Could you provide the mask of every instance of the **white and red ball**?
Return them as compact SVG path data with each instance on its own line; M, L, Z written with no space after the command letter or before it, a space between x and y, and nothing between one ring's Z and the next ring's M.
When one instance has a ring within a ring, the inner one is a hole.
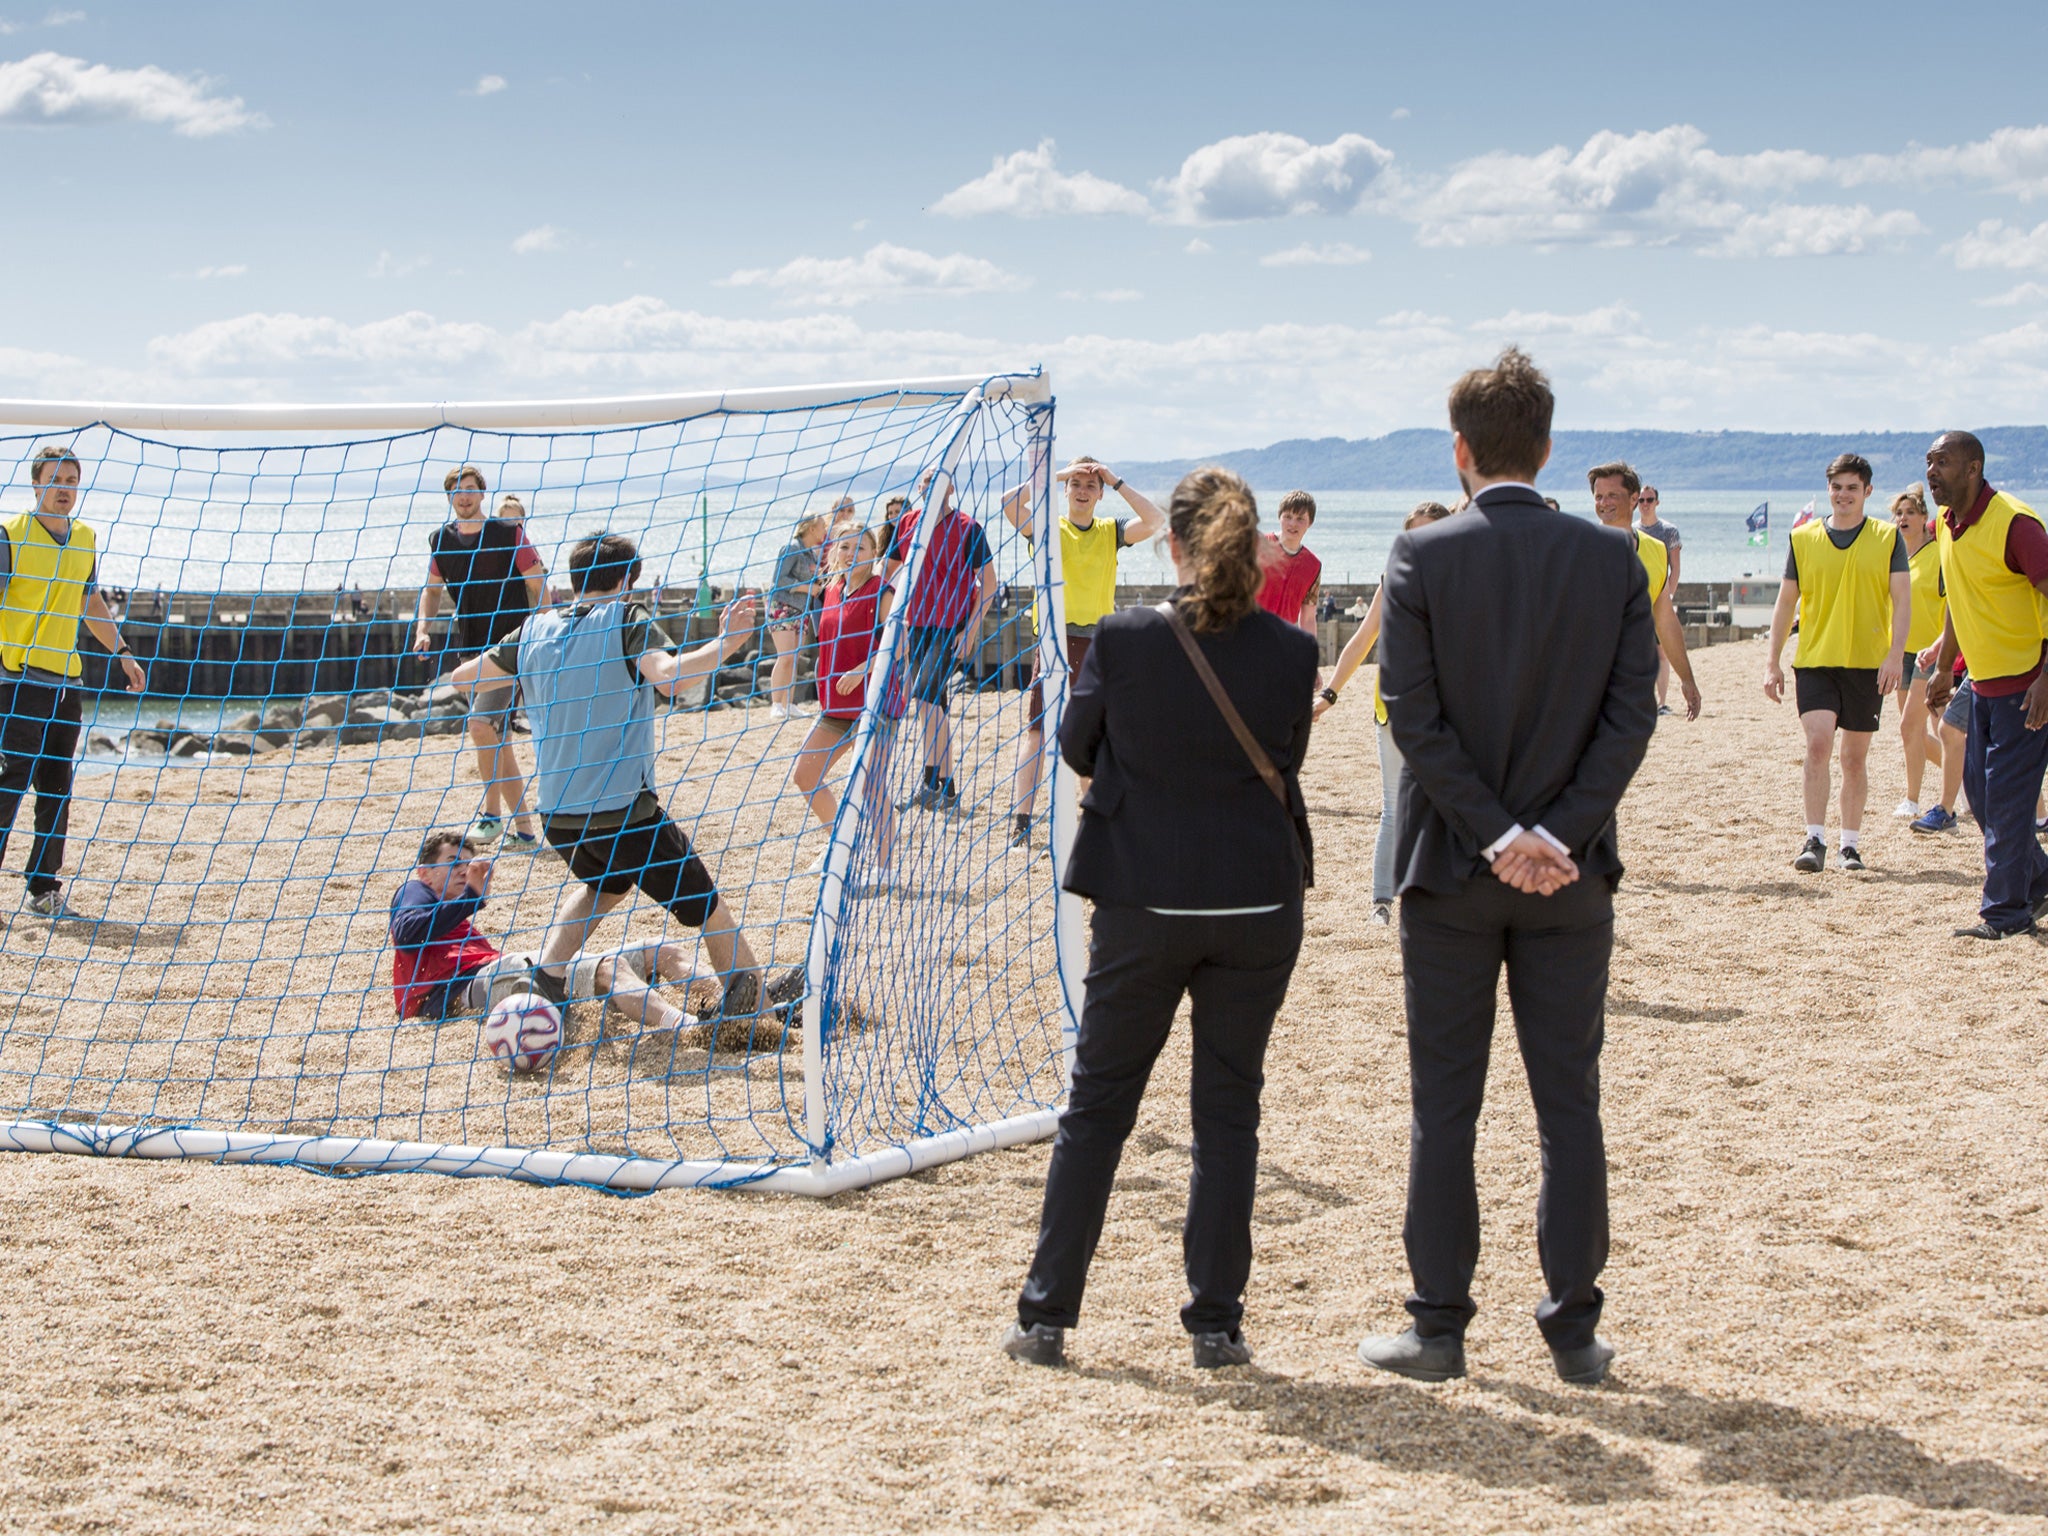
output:
M490 1009L482 1031L483 1046L492 1057L505 1062L512 1071L526 1073L537 1071L550 1061L562 1043L563 1021L559 1009L544 997L531 991L509 994Z

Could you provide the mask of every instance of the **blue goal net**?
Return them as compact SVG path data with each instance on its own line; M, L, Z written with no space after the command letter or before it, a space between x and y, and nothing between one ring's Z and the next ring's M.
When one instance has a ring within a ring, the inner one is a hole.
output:
M287 1163L323 1171L491 1173L619 1190L734 1183L821 1193L1051 1132L1072 1036L1076 909L1056 884L1074 813L1054 734L1067 689L1049 475L1053 402L1039 374L701 398L459 408L416 422L404 407L255 412L100 407L90 422L15 403L0 445L7 564L0 613L0 1148ZM516 1062L499 1003L534 992L556 1004L559 1034ZM1047 748L1035 797L1025 793L1038 723Z

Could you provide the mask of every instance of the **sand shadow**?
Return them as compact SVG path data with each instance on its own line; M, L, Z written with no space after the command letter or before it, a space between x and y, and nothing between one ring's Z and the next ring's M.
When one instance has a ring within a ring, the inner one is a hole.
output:
M1984 882L1981 874L1962 870L1944 869L1927 869L1917 871L1886 874L1884 878L1891 882L1918 885L1938 885L1963 888L1980 888Z
M1776 900L1799 899L1811 894L1822 895L1827 893L1825 885L1815 880L1803 881L1778 879L1732 884L1691 881L1663 881L1646 879L1641 882L1645 888L1667 893L1687 896L1744 895Z
M1259 1414L1266 1431L1405 1473L1455 1475L1489 1488L1547 1488L1568 1503L1590 1505L1656 1499L1665 1495L1647 1458L1637 1452L1613 1450L1584 1429L1559 1430L1452 1401L1440 1392L1393 1378L1342 1384L1272 1375L1255 1365L1204 1380L1160 1373L1148 1367L1076 1368L1074 1374L1098 1380L1129 1382L1199 1407L1221 1404L1235 1411Z
M1646 1002L1630 999L1615 998L1610 1000L1610 1010L1623 1015L1685 1024L1734 1022L1745 1016L1745 1010L1728 1007L1708 1007L1696 1008Z
M7 938L11 940L18 929L82 942L88 949L110 948L159 951L176 949L182 941L184 925L170 926L141 924L105 919L78 919L58 923L41 917L25 917L7 925Z
M1766 1490L1791 1501L1837 1501L1873 1496L1893 1497L1927 1509L1972 1509L2004 1515L2048 1516L2048 1483L1983 1459L1943 1461L1888 1425L1842 1413L1806 1410L1760 1399L1711 1396L1676 1387L1611 1387L1595 1392L1553 1390L1497 1381L1483 1384L1535 1414L1579 1421L1604 1432L1684 1447L1697 1453L1700 1478L1711 1484L1742 1484Z

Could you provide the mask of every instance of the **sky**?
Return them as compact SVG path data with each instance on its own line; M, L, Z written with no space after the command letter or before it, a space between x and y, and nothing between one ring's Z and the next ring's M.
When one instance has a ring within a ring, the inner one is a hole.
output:
M1925 429L2048 421L2048 5L1571 5L1081 5L468 3L26 5L0 0L0 148L14 220L0 257L0 396L234 402L547 398L1048 368L1064 445L1114 462L1441 424L1449 380L1514 341L1552 372L1562 428Z

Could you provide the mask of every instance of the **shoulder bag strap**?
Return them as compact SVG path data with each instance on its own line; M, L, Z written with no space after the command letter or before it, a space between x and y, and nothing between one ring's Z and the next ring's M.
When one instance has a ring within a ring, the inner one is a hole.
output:
M1292 810L1282 777L1268 754L1248 728L1173 602L1166 601L1156 605L1156 611L1163 615L1198 676L1247 757L1285 811L1291 816Z

